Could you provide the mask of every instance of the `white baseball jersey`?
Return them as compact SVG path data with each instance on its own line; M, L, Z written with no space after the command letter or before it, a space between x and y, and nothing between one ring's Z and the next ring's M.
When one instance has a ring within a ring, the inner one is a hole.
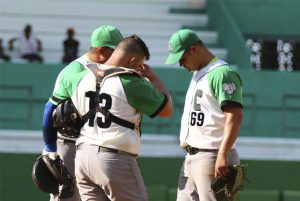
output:
M55 85L52 96L50 99L51 102L56 105L61 101L69 99L71 95L69 94L68 90L68 84L66 83L69 83L68 79L74 75L80 72L82 72L86 70L84 66L94 62L90 61L86 55L83 55L66 66L59 74L56 80ZM78 138L72 138L61 135L58 131L58 136L61 138L70 140L74 141Z
M63 100L69 99L70 98L70 94L68 92L68 87L66 84L66 80L70 78L74 73L74 75L87 69L84 66L94 62L89 61L89 60L86 55L84 55L79 58L75 60L66 66L59 74L56 80L55 85L53 92L53 95L54 99ZM56 105L59 103L52 99L50 99L51 102Z
M167 96L157 91L152 84L139 76L132 74L118 74L120 75L109 76L104 79L100 90L99 99L100 107L104 108L116 116L120 118L133 123L137 126L140 125L142 113L152 117L156 116L160 112L167 102ZM109 120L105 119L103 115L98 111L96 114L90 117L90 118L81 129L81 133L75 144L87 143L115 149L139 155L140 145L140 130L138 129L133 130L129 128L121 126ZM71 97L72 101L80 115L84 115L93 108L95 107L96 85L96 78L94 74L88 70L85 70L64 78L64 86L66 86L66 90ZM97 65L102 69L108 69L113 67L102 65Z
M189 145L193 147L205 149L217 149L219 148L223 138L225 121L225 117L222 110L222 106L229 104L235 104L242 107L242 84L239 75L234 71L230 69L228 65L224 61L214 58L208 65L200 70L195 72L191 80L186 96L184 110L181 122L180 140L180 144L183 148Z

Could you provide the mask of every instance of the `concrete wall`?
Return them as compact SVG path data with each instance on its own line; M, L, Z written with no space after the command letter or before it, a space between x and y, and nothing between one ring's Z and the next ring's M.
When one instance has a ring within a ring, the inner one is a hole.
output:
M31 179L31 167L37 155L27 154L2 154L0 156L1 165L0 172L0 200L7 201L9 200L18 201L28 200L33 201L48 200L48 195L36 189ZM246 182L245 189L247 190L251 189L264 190L273 190L280 193L283 190L299 190L299 186L300 174L297 173L300 167L300 162L276 161L241 161L248 164L247 178L251 181L251 184ZM183 158L140 158L138 161L144 180L148 190L149 197L149 201L174 201L169 193L171 189L173 198L177 184L179 171ZM157 194L158 192L162 194Z
M232 0L223 0L226 6L240 29L242 33L253 34L263 34L283 36L299 36L300 32L300 28L298 25L298 20L300 17L300 2L293 0Z

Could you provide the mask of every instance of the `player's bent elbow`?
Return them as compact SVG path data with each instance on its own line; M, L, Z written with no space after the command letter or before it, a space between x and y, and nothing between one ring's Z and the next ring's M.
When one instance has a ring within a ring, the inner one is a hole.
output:
M173 113L173 109L174 111L172 103L168 102L161 112L159 114L160 117L170 117Z

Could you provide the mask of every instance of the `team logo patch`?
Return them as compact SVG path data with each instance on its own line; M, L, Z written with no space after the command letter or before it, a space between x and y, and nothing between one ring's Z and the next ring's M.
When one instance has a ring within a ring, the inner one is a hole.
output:
M235 82L230 82L226 83L223 83L223 89L226 93L230 95L234 93L236 89L236 87L234 83Z
M103 70L97 70L96 73L96 75L100 77L104 77L104 75L105 71Z

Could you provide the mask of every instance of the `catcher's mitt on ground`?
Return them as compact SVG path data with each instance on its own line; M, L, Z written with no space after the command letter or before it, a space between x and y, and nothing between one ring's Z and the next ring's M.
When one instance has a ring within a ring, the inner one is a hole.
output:
M245 177L245 172L247 165L233 165L228 167L228 174L226 178L226 180L224 180L220 178L215 178L212 183L211 186L212 189L215 193L216 197L218 201L233 201L239 190L241 190L243 186L244 182L244 180L248 180Z
M73 179L66 167L62 164L62 160L57 155L55 160L51 159L48 155L40 155L35 161L33 165L32 174L32 179L37 188L42 191L53 194L61 199L68 198L72 197L74 192L74 186Z

